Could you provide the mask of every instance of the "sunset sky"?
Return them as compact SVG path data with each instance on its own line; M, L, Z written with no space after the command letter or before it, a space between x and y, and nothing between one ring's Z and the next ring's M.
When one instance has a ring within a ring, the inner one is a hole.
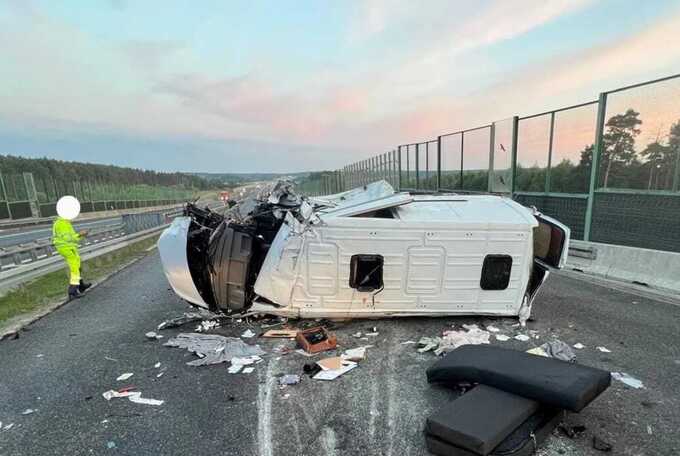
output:
M56 1L0 0L0 154L58 158L172 171L255 172L330 169L391 149L398 144L428 139L447 132L596 99L600 91L680 72L680 4L676 1L581 0L443 1L231 1ZM680 82L664 88L612 100L612 109L636 108L642 112L644 139L655 138L680 117ZM589 121L565 118L558 153L564 155L590 141ZM541 155L528 148L522 162L543 164ZM539 132L525 140L539 150L542 139Z

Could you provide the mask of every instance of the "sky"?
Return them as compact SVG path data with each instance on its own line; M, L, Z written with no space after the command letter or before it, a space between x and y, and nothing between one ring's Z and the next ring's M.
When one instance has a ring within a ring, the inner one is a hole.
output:
M482 0L475 2L447 0L280 1L68 0L0 0L0 154L102 163L167 171L212 172L285 172L339 168L351 162L391 150L397 145L431 139L441 134L597 99L598 92L680 72L680 2L656 0ZM612 101L612 109L626 109L632 102L648 119L642 136L657 136L680 116L680 82L673 81L668 88ZM566 156L591 140L591 117L586 113L564 118L556 133L562 138L556 154ZM526 164L542 164L543 127L537 118L535 132L522 140L528 145L520 159Z

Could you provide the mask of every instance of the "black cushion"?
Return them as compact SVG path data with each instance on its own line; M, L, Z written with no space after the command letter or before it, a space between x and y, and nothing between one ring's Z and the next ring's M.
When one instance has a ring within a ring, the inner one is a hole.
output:
M463 382L479 383L534 400L546 405L579 412L610 385L611 380L610 373L603 370L530 354L524 352L486 345L465 345L450 352L427 370L428 382L454 385Z
M557 409L542 407L510 434L491 452L489 456L533 456L538 446L542 444L562 419L563 412ZM444 456L477 456L476 453L452 444L426 433L426 444L429 451L434 454Z
M426 420L426 433L459 447L466 449L483 456L488 454L514 430L539 409L539 404L535 401L483 385L479 385L459 398L447 404Z

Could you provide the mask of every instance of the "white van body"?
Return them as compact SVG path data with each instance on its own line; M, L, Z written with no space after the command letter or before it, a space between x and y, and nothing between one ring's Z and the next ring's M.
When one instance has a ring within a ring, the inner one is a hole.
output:
M395 192L385 181L365 187L304 202L297 216L288 212L267 252L253 287L255 296L248 311L300 318L342 318L404 316L487 315L528 317L533 299L548 275L548 266L560 268L564 265L569 239L569 228L505 197L492 195L416 195ZM543 233L541 248L543 257L535 258L535 239ZM186 279L177 289L183 297L196 295L187 291ZM171 249L162 238L159 244L162 253ZM164 262L165 271L174 270L174 277L178 277L177 270ZM351 282L359 273L365 285Z

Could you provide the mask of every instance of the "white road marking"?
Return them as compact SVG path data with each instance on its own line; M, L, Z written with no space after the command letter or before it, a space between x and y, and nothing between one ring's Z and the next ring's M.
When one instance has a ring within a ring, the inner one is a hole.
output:
M273 389L275 382L273 375L276 360L272 359L268 364L264 374L265 376L265 382L259 382L257 403L258 415L258 440L259 454L262 456L273 456L272 437L271 421L272 405Z

